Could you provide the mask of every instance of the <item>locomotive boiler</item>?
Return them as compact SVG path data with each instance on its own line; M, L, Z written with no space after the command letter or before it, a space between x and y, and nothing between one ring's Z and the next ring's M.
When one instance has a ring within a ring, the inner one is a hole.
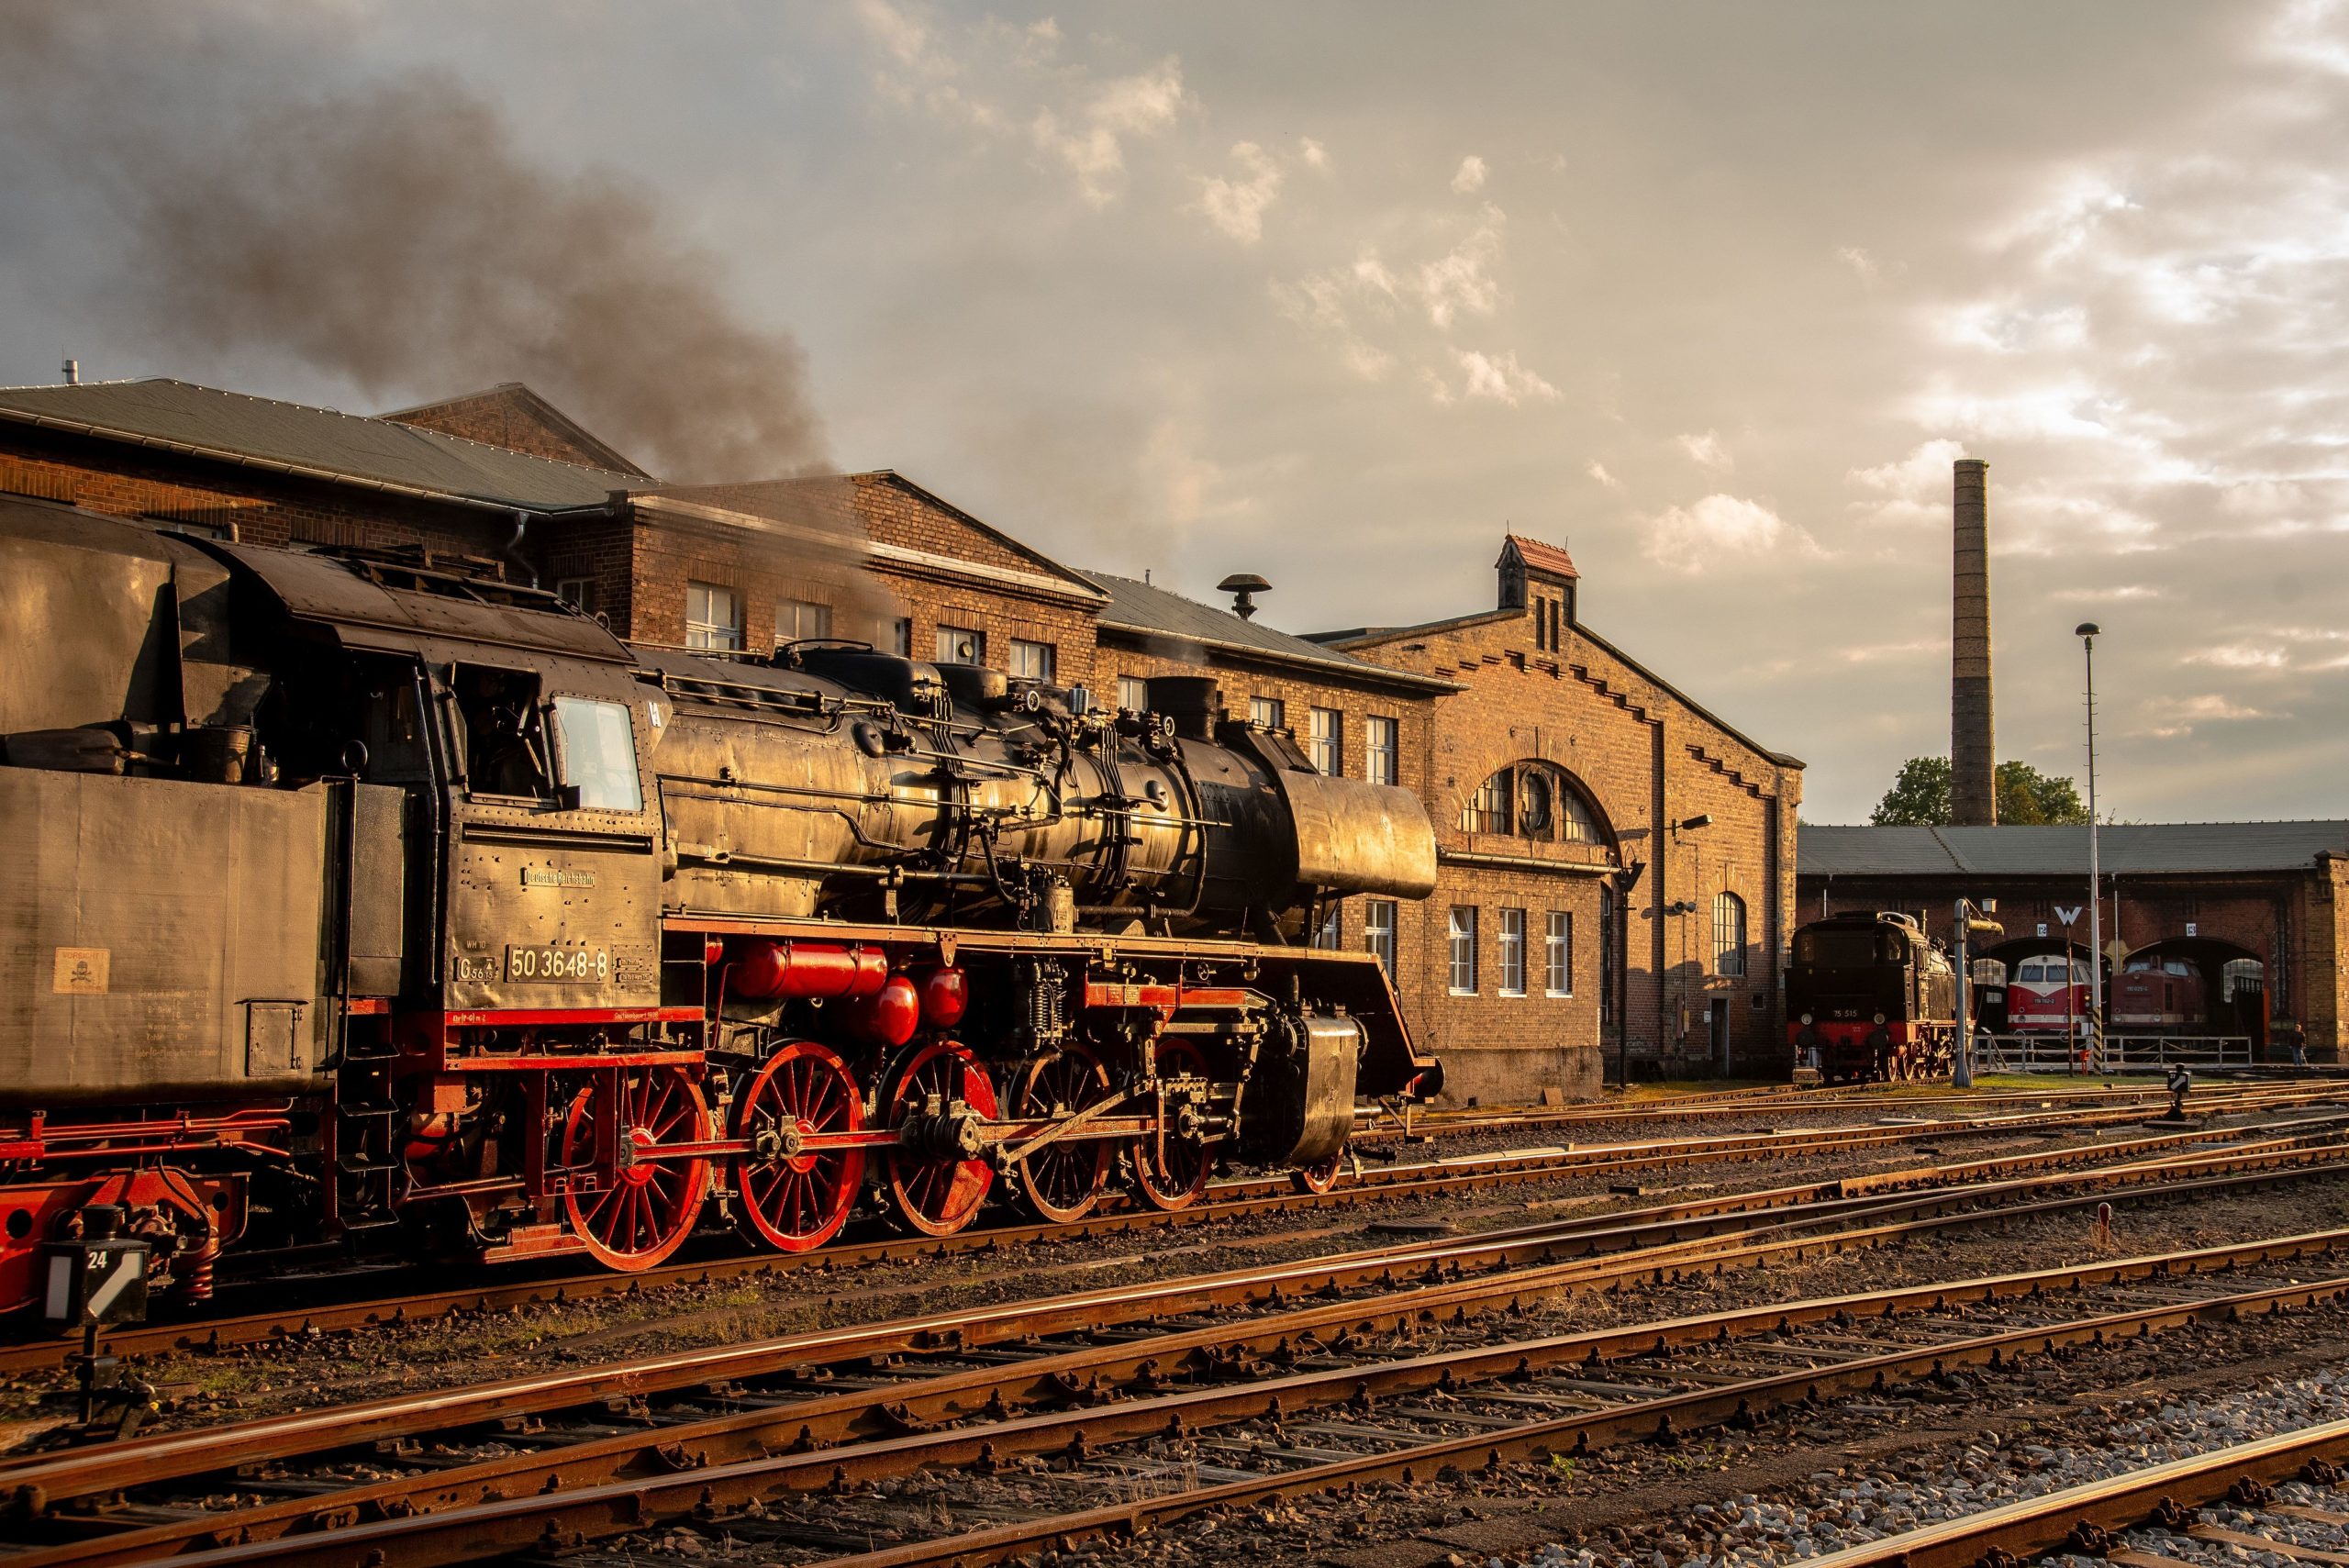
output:
M1789 1034L1798 1067L1814 1069L1822 1082L1896 1081L1942 1075L1952 1070L1955 1038L1955 972L1950 961L1909 916L1896 912L1834 915L1804 926L1795 935L1787 984Z
M933 1234L959 1230L1000 1194L1052 1220L1081 1217L1114 1191L1163 1209L1190 1205L1227 1162L1333 1180L1361 1100L1431 1095L1441 1068L1417 1050L1376 958L1303 945L1335 899L1361 892L1419 899L1434 885L1433 832L1413 795L1315 772L1286 732L1230 720L1208 677L1152 681L1146 710L1109 710L1068 689L823 640L751 658L629 645L551 595L423 558L285 550L178 535L43 503L0 501L0 816L19 863L0 917L0 1308L28 1299L40 1251L105 1204L156 1244L156 1284L202 1297L223 1254L587 1255L615 1269L651 1267L698 1229L729 1223L758 1245L820 1246L863 1205Z

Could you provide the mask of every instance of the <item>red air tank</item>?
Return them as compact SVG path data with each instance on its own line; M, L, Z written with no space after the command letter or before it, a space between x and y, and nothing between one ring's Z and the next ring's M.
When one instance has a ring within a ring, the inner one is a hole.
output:
M969 988L965 973L956 965L931 969L918 982L921 1018L925 1024L933 1029L949 1029L958 1023L968 1010Z
M921 1006L914 984L903 975L889 977L876 993L850 1001L843 1014L849 1034L863 1042L890 1049L905 1044L913 1035L921 1019Z
M829 999L868 997L879 991L887 978L886 956L877 948L800 941L757 940L747 944L732 966L729 987L738 994L754 998Z

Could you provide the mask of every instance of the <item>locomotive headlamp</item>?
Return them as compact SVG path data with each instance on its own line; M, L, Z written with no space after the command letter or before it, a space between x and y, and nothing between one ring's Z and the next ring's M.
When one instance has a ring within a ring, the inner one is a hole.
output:
M1887 1021L1885 1013L1878 1012L1874 1015L1873 1021L1878 1025L1882 1025Z
M1812 1013L1805 1012L1800 1017L1800 1022L1805 1026L1809 1026L1815 1021Z

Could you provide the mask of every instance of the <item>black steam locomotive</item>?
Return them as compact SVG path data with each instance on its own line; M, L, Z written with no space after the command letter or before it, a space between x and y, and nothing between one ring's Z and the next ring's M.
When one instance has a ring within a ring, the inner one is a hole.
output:
M417 558L298 552L187 538L60 506L0 501L0 816L17 861L0 911L0 1309L31 1298L40 1250L103 1204L156 1244L156 1284L202 1297L224 1252L590 1257L615 1269L644 1269L721 1218L765 1246L817 1248L865 1200L924 1232L959 1230L1004 1186L1041 1217L1080 1217L1117 1185L1160 1208L1192 1204L1224 1161L1332 1180L1362 1098L1431 1095L1441 1070L1416 1050L1375 958L1301 946L1334 899L1361 891L1420 898L1433 886L1433 833L1412 795L1314 772L1287 734L1227 719L1209 679L1152 681L1148 711L1101 709L1084 693L820 640L753 660L629 646L548 594Z
M1797 1069L1826 1082L1887 1082L1943 1076L1954 1067L1956 999L1954 967L1911 917L1895 912L1831 916L1798 929L1787 978L1788 1025Z

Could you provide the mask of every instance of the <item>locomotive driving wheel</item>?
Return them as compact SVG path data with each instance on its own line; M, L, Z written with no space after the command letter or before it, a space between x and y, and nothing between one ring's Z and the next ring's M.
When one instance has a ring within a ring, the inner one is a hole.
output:
M698 1085L677 1065L600 1072L572 1101L561 1144L561 1164L596 1180L591 1190L566 1189L564 1200L572 1229L596 1261L618 1271L650 1269L669 1257L692 1231L707 1188L707 1159L660 1160L656 1151L664 1145L707 1141L711 1131L707 1106ZM612 1126L613 1169L596 1169L603 1128Z
M1345 1167L1346 1153L1341 1150L1319 1161L1294 1168L1291 1173L1292 1182L1301 1192L1316 1195L1326 1195L1336 1186Z
M1130 1151L1138 1193L1151 1207L1170 1211L1188 1207L1203 1194L1214 1163L1213 1149L1204 1141L1163 1126L1156 1133L1144 1135L1134 1141ZM1154 1060L1160 1079L1190 1077L1204 1080L1209 1076L1207 1062L1198 1049L1181 1040L1166 1040L1157 1044Z
M785 1251L805 1251L822 1245L835 1235L851 1213L864 1176L865 1152L862 1148L830 1149L804 1147L810 1135L857 1132L864 1127L861 1091L852 1070L836 1051L814 1040L791 1040L769 1057L742 1092L736 1105L734 1136L750 1143L751 1151L734 1157L733 1185L742 1199L742 1221L759 1239Z
M1114 1144L1108 1139L1077 1139L1050 1143L1019 1163L1017 1180L1022 1197L1041 1219L1063 1224L1082 1218L1095 1207L1108 1181L1115 1159ZM1036 1058L1022 1072L1013 1101L1013 1116L1021 1118L1062 1118L1073 1116L1100 1102L1111 1092L1108 1075L1099 1059L1083 1046L1070 1045L1055 1055Z
M984 1066L960 1042L942 1040L921 1047L893 1073L882 1106L885 1125L898 1129L900 1142L885 1157L889 1187L899 1216L913 1229L935 1236L952 1235L966 1227L976 1218L995 1176L977 1137L979 1122L995 1119L999 1110L996 1092Z

